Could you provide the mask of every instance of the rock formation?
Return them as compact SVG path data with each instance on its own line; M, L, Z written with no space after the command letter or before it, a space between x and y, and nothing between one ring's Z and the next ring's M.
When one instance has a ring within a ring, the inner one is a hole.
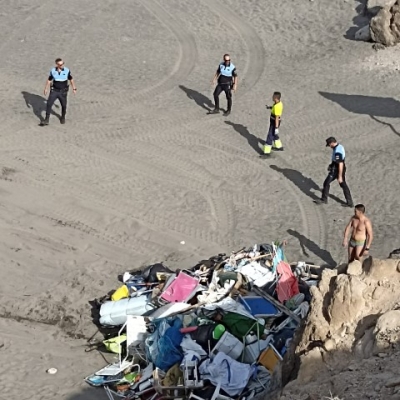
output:
M400 259L379 260L368 258L362 264L357 261L348 265L343 272L337 269L324 271L317 287L310 287L313 297L309 314L295 352L298 368L293 363L292 381L284 388L281 399L301 400L329 398L330 392L342 398L365 399L371 398L394 399L397 391L400 395L400 333Z
M396 44L400 41L400 0L368 0L366 7L366 14L371 17L369 24L358 30L355 34L355 39L363 41L371 41L384 46L392 46Z

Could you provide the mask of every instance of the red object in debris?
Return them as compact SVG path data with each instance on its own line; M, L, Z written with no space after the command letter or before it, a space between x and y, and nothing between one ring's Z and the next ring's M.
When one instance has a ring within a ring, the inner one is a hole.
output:
M289 264L281 260L277 267L277 271L279 278L276 289L278 298L278 300L282 303L290 299L295 295L299 293L298 282L291 269Z
M184 334L193 332L197 330L199 328L196 326L194 326L192 327L181 328L180 331L180 332Z

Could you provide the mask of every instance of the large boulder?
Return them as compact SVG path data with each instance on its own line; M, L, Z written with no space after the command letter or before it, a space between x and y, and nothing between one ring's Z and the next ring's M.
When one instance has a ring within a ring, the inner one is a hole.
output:
M358 277L345 275L338 275L333 285L333 291L331 300L328 306L328 311L330 318L330 323L331 333L338 332L341 327L348 323L351 323L358 320L359 316L363 310L365 305L365 301L363 297L363 292L366 286Z
M353 276L358 276L362 274L363 270L362 264L359 260L355 260L349 264L347 270L347 274Z
M387 8L389 9L395 5L397 1L398 0L368 0L366 5L367 13L372 16L373 16L377 15L379 11L383 8Z
M375 339L374 348L373 350L374 354L377 354L390 348L390 347L398 345L400 338L400 310L391 310L381 315L377 321L375 328L373 332Z
M389 9L384 8L379 11L377 15L372 18L370 22L370 29L371 37L374 42L382 44L386 46L393 46L396 42L396 38L393 33L391 27L392 14Z

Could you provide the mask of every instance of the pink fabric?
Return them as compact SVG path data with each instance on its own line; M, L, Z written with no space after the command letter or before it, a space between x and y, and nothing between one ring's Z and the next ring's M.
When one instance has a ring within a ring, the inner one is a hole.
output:
M170 303L175 302L183 302L187 301L194 291L198 284L198 280L182 272L181 271L171 284L164 292L161 296L161 299Z
M279 278L276 289L277 291L278 300L283 303L293 297L294 295L299 294L298 282L291 269L290 265L283 261L281 261L277 267L277 271Z

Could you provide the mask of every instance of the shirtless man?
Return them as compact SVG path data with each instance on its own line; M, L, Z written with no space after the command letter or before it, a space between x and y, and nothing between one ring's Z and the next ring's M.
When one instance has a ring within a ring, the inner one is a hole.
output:
M346 227L344 232L343 247L348 247L348 253L349 263L355 260L360 260L360 258L368 253L373 239L373 234L372 225L370 219L365 216L365 205L359 204L354 207L354 216L350 220ZM350 241L347 240L351 229L352 231Z

